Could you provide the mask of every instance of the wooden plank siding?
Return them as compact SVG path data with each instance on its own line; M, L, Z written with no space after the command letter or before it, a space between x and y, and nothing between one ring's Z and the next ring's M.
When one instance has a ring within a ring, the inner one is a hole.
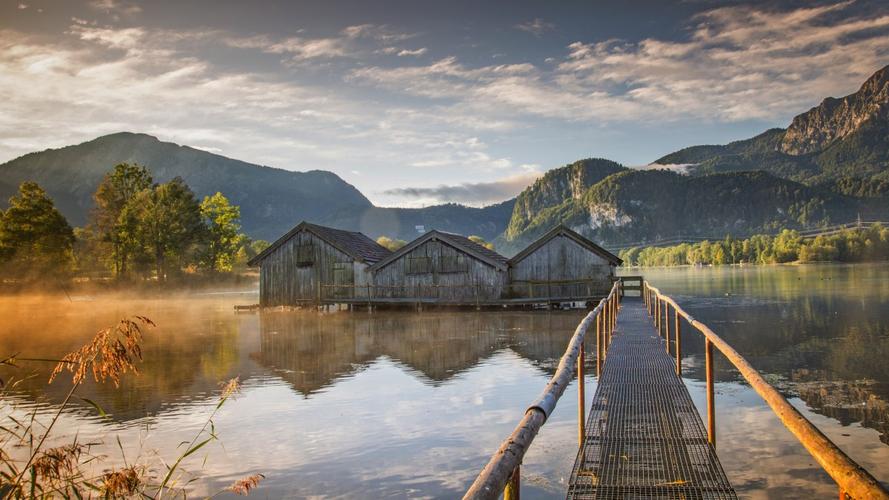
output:
M510 286L508 292L509 298L529 298L540 297L563 298L605 296L611 287L614 274L612 265L608 260L565 235L559 234L545 242L520 260L510 262ZM580 280L584 283L559 283L559 282Z
M367 264L359 262L309 231L300 231L284 242L260 262L260 305L264 307L285 305L286 306L309 302L318 302L320 292L326 297L335 293L337 297L346 298L366 297L366 290L361 289L368 284ZM299 246L311 245L312 265L299 265L298 258ZM321 285L347 285L340 288L321 287Z
M373 271L373 281L375 286L374 299L416 298L444 303L457 303L470 305L477 302L499 300L509 274L479 259L438 239L433 238L425 242L391 262ZM410 259L428 259L429 267L428 272L412 272ZM453 270L453 262L459 262L458 266L466 270Z

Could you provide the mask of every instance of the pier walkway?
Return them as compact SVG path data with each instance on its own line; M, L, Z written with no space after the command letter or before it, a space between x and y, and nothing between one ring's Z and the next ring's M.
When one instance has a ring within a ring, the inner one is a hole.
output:
M555 372L539 398L529 406L510 435L501 444L464 495L464 499L491 499L520 500L521 462L538 433L552 413L565 390L576 376L578 395L578 452L567 490L568 499L674 499L678 500L733 499L737 497L718 459L715 446L716 440L714 358L718 353L731 364L831 478L837 483L840 499L889 499L889 490L843 452L769 384L749 362L705 324L688 314L677 302L637 276L618 278L608 295L579 323ZM682 380L682 337L691 333L704 337L706 392L705 426ZM585 374L585 345L595 345L597 388L586 419ZM625 296L625 291L639 292L642 298Z
M735 494L708 439L707 431L682 380L677 374L674 360L665 349L665 340L658 334L642 299L625 299L622 303L585 428L586 432L570 479L568 497L579 499L669 498L700 499L735 499Z

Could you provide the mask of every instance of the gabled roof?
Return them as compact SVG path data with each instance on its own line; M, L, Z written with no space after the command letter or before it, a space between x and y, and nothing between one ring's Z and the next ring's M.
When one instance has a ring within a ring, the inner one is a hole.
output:
M392 253L362 233L337 229L313 224L303 221L273 243L267 248L248 262L248 266L256 266L269 255L299 232L304 231L310 232L327 243L350 256L354 259L372 265Z
M514 265L528 256L550 240L560 235L565 236L573 240L585 248L602 257L614 265L621 265L623 261L618 257L564 225L560 224L532 243L509 260L510 265Z
M508 259L500 254L477 243L462 235L435 230L431 230L394 252L382 259L370 268L373 272L393 262L429 240L436 239L500 270L508 270Z

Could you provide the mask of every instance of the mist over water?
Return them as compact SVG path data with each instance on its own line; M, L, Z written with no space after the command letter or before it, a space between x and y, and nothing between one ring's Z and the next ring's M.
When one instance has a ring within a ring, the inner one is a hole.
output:
M268 477L257 494L270 497L455 497L461 494L547 382L583 312L367 312L319 314L312 312L233 313L233 304L256 303L255 294L202 293L157 298L93 296L7 296L0 299L0 355L57 358L87 342L97 331L133 314L149 316L158 326L146 331L140 374L124 376L120 388L88 382L78 393L102 406L110 415L104 420L87 403L76 402L60 421L58 439L75 434L96 442L109 463L120 463L119 435L128 460L176 457L176 446L196 433L216 403L220 382L239 375L244 383L242 395L226 404L215 422L221 442L208 445L206 465L201 454L186 467L202 478L192 485L193 495L213 494L237 478L260 471ZM889 265L825 266L641 270L642 274L717 331L792 398L792 402L842 448L884 482L889 478L889 447L885 442L886 413L880 413L889 381ZM793 495L835 496L833 483L724 360L717 364L717 449L731 480L744 497L763 498L793 491ZM576 387L571 386L535 442L523 465L523 494L529 498L562 498L576 453ZM34 408L49 414L65 395L66 383L46 384L52 363L23 363L17 374L38 372L0 403L0 417ZM685 379L699 409L704 408L702 345L693 333L683 336ZM587 378L588 399L595 392L595 377ZM588 374L594 374L595 360L588 357Z

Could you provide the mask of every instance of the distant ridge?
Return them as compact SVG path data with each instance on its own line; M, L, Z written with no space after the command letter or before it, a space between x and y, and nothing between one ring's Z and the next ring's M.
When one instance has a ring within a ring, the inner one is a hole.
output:
M383 208L374 206L359 190L331 172L319 170L297 172L253 164L197 149L159 140L147 134L123 132L104 136L76 145L30 153L0 165L0 204L4 205L23 180L34 180L43 186L72 224L78 226L85 224L92 205L92 195L104 175L118 163L129 162L148 166L156 182L165 182L179 175L200 197L220 191L241 209L243 229L250 237L274 240L302 220L309 220L345 229L362 231L373 237L384 235L400 238L412 238L417 232L416 225L481 236L491 240L504 230L512 209L512 200L485 208L474 208L451 204L418 209Z

